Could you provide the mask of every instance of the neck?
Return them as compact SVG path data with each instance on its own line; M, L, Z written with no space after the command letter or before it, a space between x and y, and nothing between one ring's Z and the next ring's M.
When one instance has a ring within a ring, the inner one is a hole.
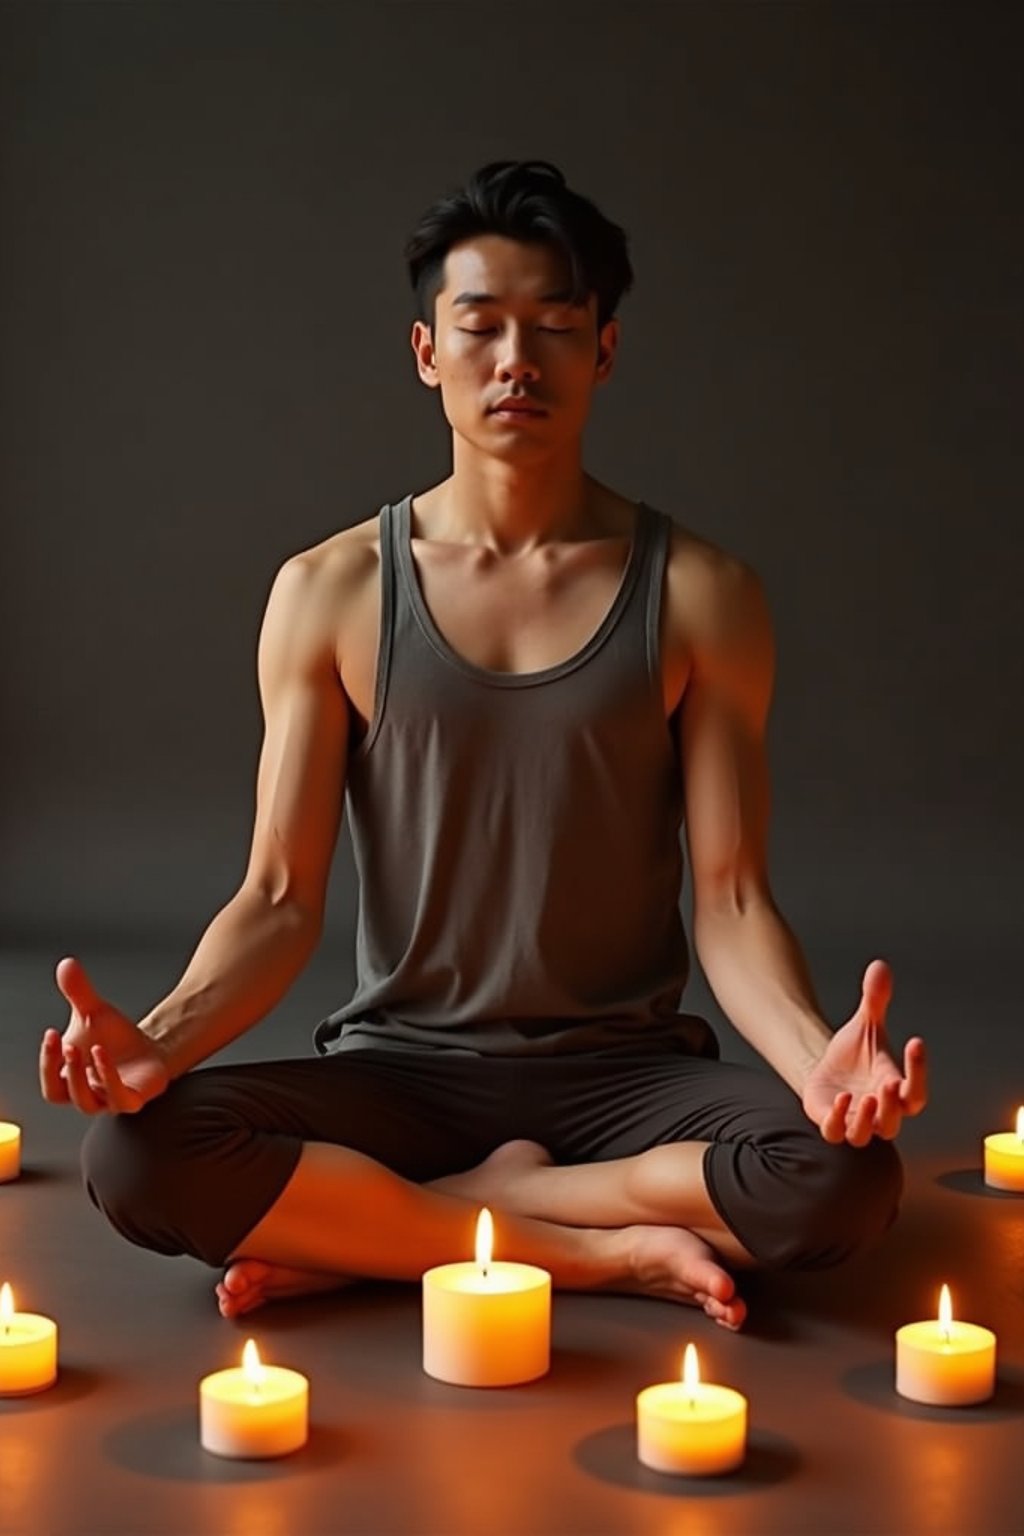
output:
M581 540L599 532L597 509L601 487L582 468L578 456L562 463L548 459L527 464L515 464L489 456L459 453L457 438L453 474L433 490L426 506L430 537L450 542L481 545L503 555L525 554L548 542Z

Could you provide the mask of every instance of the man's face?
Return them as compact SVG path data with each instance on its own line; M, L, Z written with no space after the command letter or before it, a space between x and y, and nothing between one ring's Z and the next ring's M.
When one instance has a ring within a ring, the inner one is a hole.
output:
M453 431L495 456L515 458L545 456L557 445L581 437L595 387L608 376L618 337L618 321L609 321L597 335L595 294L578 306L568 300L569 272L560 251L542 243L525 244L493 233L464 241L447 252L443 285L436 299L434 327L416 321L411 338L421 379L431 388L440 388L445 415ZM540 415L506 414L494 408L510 396L536 408Z

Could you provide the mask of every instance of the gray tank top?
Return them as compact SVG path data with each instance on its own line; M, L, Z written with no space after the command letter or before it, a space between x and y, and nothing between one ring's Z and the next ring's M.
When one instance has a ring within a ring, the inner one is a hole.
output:
M689 952L680 914L683 800L680 762L664 712L658 653L659 612L670 525L667 515L640 502L625 570L608 613L582 649L558 664L530 673L497 672L472 664L451 647L435 624L423 597L411 545L411 494L380 511L381 622L373 714L364 737L349 753L346 798L359 890L355 992L350 1001L317 1024L313 1039L318 1053L369 1047L436 1047L499 1055L604 1049L657 1038L698 1054L718 1054L709 1025L677 1008L688 976Z

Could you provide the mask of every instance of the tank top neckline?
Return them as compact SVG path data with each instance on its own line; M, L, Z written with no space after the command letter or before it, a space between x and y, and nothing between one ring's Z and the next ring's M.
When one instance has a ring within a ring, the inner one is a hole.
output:
M526 672L507 672L480 666L464 657L451 646L435 622L425 601L411 548L411 503L415 493L411 492L392 508L394 514L392 544L408 601L424 638L443 661L471 679L498 688L528 687L556 680L584 664L599 650L615 627L632 594L642 566L652 512L643 500L638 500L630 546L615 595L602 620L589 638L575 653L559 662L543 668Z

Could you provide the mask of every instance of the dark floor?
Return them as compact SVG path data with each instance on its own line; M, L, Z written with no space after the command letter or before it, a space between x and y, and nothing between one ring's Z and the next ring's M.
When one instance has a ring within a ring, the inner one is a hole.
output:
M1009 962L980 948L973 955L937 945L898 957L894 1034L924 1032L933 1047L933 1101L927 1114L904 1130L909 1189L900 1221L877 1253L831 1274L746 1279L751 1316L742 1335L727 1335L692 1311L661 1300L557 1294L554 1303L552 1371L539 1384L488 1392L446 1387L421 1373L417 1288L386 1285L273 1306L235 1325L220 1318L212 1296L214 1271L136 1250L109 1231L79 1187L75 1152L83 1124L78 1114L41 1103L35 1072L36 1045L45 1024L64 1025L67 1010L51 978L61 950L7 953L0 971L0 1116L24 1125L24 1177L0 1189L0 1276L16 1286L19 1306L58 1318L61 1380L38 1398L0 1401L0 1530L7 1536L113 1536L317 1536L406 1532L413 1536L595 1536L599 1533L737 1533L948 1533L1001 1536L1024 1531L1024 1199L985 1191L979 1172L982 1133L1005 1128L1024 1093L1024 1058ZM750 1400L751 1450L742 1473L716 1482L667 1479L641 1469L634 1456L633 1401L637 1388L674 1374L689 1337L697 1340L707 1376L743 1390ZM250 1331L273 1362L298 1367L311 1378L311 1439L303 1452L275 1463L233 1463L206 1455L198 1445L196 1395L200 1375L236 1361ZM959 1313L999 1333L999 1385L992 1403L965 1410L929 1410L898 1399L892 1389L892 1333L900 1323L931 1314L940 1281L950 1282ZM231 1052L240 1058L306 1052L309 1025L345 992L320 956L269 1020ZM185 952L116 954L76 950L100 988L127 1010L140 1014L177 979ZM823 998L837 1022L855 970L849 951L815 963Z

